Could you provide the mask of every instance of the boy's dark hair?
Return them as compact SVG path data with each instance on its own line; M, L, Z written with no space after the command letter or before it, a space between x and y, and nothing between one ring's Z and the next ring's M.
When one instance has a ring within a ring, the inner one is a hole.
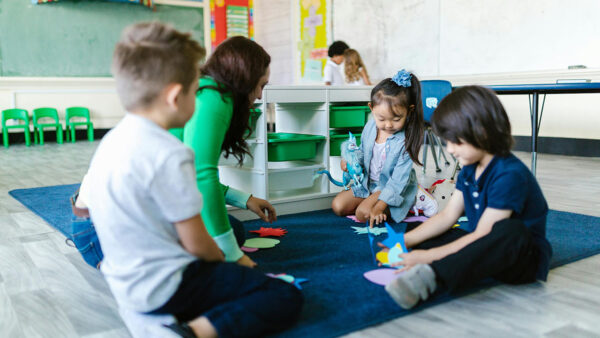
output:
M227 96L231 96L233 100L233 116L222 146L226 159L231 153L236 157L241 165L245 154L249 154L248 146L244 138L246 132L251 131L249 125L250 109L253 102L249 102L249 95L257 86L261 77L265 75L271 59L268 53L257 43L245 37L235 36L223 41L215 50L200 70L201 75L211 76L218 84L218 86L201 86L198 91L209 88L219 91L223 99Z
M374 87L371 92L371 103L372 107L382 104L388 105L394 114L397 115L398 107L404 107L407 112L406 122L404 126L405 136L405 144L408 154L415 163L422 165L418 158L420 149L423 142L424 126L423 110L421 98L421 87L420 82L414 74L411 74L411 87L398 86L390 77L383 80Z
M205 50L193 39L189 33L182 33L176 30L172 26L157 22L145 22L129 26L122 33L121 40L117 43L113 56L112 73L116 81L116 89L122 103L126 110L131 111L150 106L162 90L170 83L177 83L182 85L185 92L192 85L198 85L193 81L198 73L199 63L205 56Z
M328 55L330 58L337 55L343 55L346 50L350 48L349 47L345 42L341 41L335 41L329 46L328 51Z
M465 86L454 91L444 98L434 112L432 119L432 124L434 132L444 139L459 144L465 142L485 151L491 154L505 156L509 154L514 141L511 132L511 125L505 110L497 96L492 90L479 86Z

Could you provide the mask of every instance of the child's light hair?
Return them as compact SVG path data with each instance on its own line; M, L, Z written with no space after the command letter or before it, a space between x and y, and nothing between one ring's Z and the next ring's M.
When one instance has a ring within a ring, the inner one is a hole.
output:
M193 83L199 69L199 62L205 57L205 50L193 39L189 33L182 33L176 30L172 26L157 22L146 22L132 25L125 29L120 40L117 44L113 55L112 72L116 82L117 92L124 107L129 111L133 111L151 106L160 93L168 84L173 83L181 84L186 92L191 85L198 85Z
M359 70L362 68L368 76L365 66L361 58L359 53L353 49L347 49L344 53L344 64L345 62L344 69L345 73L347 82L352 82L360 80L361 76Z

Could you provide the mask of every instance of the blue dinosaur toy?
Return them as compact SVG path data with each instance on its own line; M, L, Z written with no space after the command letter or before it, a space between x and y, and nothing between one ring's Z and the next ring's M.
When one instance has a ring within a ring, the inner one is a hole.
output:
M360 148L357 146L356 137L349 131L349 138L341 144L341 152L342 158L347 162L347 171L344 171L343 176L343 182L338 181L333 178L328 170L321 170L316 173L319 174L326 174L331 182L336 185L344 188L347 191L352 180L354 186L359 187L362 183L364 176L363 169L359 161Z

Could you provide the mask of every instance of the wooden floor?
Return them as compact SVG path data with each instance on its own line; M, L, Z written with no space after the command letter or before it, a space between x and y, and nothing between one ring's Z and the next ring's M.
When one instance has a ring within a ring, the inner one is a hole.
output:
M78 183L86 171L97 142L79 141L75 144L35 146L28 148L20 144L0 149L0 337L130 337L128 332L117 313L115 302L100 274L83 262L76 250L65 245L63 236L7 194L11 189ZM499 286L477 292L380 325L350 334L349 337L423 336L428 337L480 336L491 337L520 336L575 337L600 337L600 254L551 271L548 282L522 286ZM540 154L538 162L538 178L551 208L596 216L600 216L600 159L572 157ZM429 184L434 178L433 161L429 160L427 176L419 178ZM530 163L529 153L517 153L526 163ZM441 176L449 176L449 168Z

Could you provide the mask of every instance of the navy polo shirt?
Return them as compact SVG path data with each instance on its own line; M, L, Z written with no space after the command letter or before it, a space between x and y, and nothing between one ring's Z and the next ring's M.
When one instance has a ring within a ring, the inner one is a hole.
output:
M476 164L466 166L460 171L455 188L463 192L465 211L469 224L462 228L469 232L474 231L484 210L488 207L499 209L508 209L513 211L511 218L521 220L531 232L535 243L539 249L540 255L540 262L536 277L541 280L546 280L549 268L549 261L552 254L552 249L546 238L546 219L548 211L548 205L535 178L527 167L516 157L512 153L505 157L495 155L477 181L475 177Z

